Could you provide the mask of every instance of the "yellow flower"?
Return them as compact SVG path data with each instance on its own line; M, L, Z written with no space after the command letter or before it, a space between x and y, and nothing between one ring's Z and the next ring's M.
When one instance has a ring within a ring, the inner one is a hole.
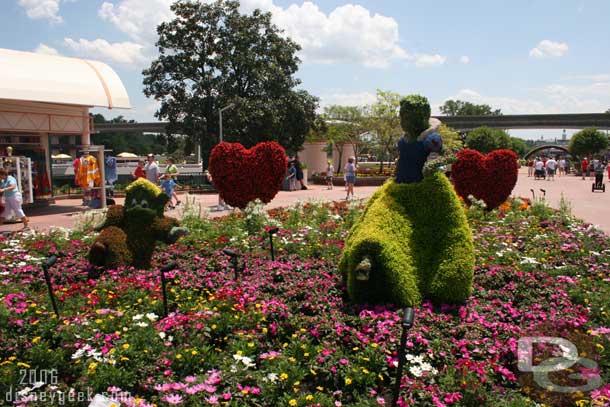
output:
M345 378L345 383L346 385L350 385L352 383L352 379L350 378Z
M31 367L29 364L21 362L19 362L18 361L17 366L22 367L28 369Z
M182 355L180 354L176 354L176 359L181 359L182 357Z
M288 374L287 374L284 372L280 374L280 379L282 380L286 380L288 378Z
M289 405L293 407L296 406L297 406L297 401L295 399L291 399L289 402Z
M34 338L33 337L32 343L37 343L42 339L40 338L42 337L38 336Z
M122 348L125 350L129 349L130 345L128 343L124 343L126 344L123 344Z
M324 387L320 386L317 386L316 389L321 392L322 391L324 390Z
M309 401L313 400L313 396L310 394L308 395L304 398L308 401Z
M198 351L194 350L190 353L194 356L198 354Z

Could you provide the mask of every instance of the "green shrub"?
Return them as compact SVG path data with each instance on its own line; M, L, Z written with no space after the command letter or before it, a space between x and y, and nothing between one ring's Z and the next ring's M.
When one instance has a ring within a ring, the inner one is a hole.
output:
M417 305L424 296L438 302L456 303L465 301L471 291L474 265L474 255L472 235L463 209L450 183L444 175L437 173L416 184L399 184L389 181L373 195L360 219L353 228L346 242L344 252L340 262L340 269L347 281L348 293L355 302L392 303L399 305ZM368 269L369 281L360 280Z
M418 95L409 95L400 100L400 110L401 126L409 140L417 139L418 135L429 127L429 120L431 112L429 103L426 97Z

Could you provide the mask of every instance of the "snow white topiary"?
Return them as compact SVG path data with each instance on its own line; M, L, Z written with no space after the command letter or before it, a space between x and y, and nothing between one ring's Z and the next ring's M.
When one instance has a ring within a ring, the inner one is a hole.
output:
M176 219L164 216L164 208L170 197L166 194L156 185L145 179L141 178L130 184L126 189L125 206L117 205L109 208L105 220L95 228L100 232L90 249L88 258L91 265L108 269L124 266L132 266L142 269L150 269L150 263L157 240L169 244L176 242L180 237L187 233L187 229L179 227L179 223Z
M473 240L464 210L450 182L441 171L427 171L424 178L423 167L435 168L425 164L431 152L442 152L442 139L437 132L441 121L429 119L430 109L427 99L417 94L404 98L401 102L401 125L406 134L397 142L400 153L396 178L387 182L371 197L360 220L354 225L346 242L340 262L340 269L344 276L351 299L357 303L392 304L407 306L417 305L426 297L438 302L458 303L464 301L471 292L474 266Z

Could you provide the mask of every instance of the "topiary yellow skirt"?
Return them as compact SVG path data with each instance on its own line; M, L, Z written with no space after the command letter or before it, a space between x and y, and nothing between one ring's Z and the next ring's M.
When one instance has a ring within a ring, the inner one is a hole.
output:
M471 231L463 208L451 184L445 175L437 172L418 183L408 184L397 184L389 180L371 197L362 216L352 229L346 242L339 266L346 282L349 296L355 303L383 304L390 303L402 306L415 306L427 297L437 303L460 303L466 300L471 291L475 258Z

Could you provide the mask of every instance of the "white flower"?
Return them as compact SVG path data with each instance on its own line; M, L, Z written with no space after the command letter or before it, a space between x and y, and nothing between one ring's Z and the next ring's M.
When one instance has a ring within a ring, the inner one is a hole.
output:
M143 314L138 314L136 315L135 315L131 318L134 320L139 320L145 317L144 316Z
M534 258L528 257L524 257L521 261L520 264L541 264Z
M423 373L423 370L418 365L414 365L409 368L410 373L414 376L417 377L421 377Z
M166 335L166 333L164 332L159 332L158 334L161 339L165 339Z
M147 327L148 325L148 323L144 322L139 322L135 324L139 327Z
M155 313L147 313L146 316L149 320L154 322L155 321L159 318L158 317Z

